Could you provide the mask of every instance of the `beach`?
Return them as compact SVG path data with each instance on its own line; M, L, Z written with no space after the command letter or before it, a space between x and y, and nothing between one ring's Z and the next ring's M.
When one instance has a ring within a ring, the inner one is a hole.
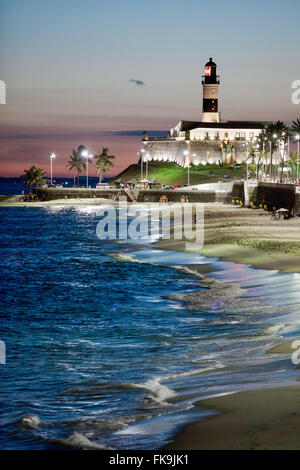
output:
M225 261L232 261L243 264L251 265L255 268L278 270L282 272L300 272L300 218L293 218L286 220L272 221L270 214L262 209L253 210L236 206L219 204L205 204L204 213L204 245L200 252L206 257L219 258ZM180 240L160 240L154 246L160 249L185 250L185 243Z
M219 414L205 420L188 425L177 434L173 442L168 445L167 449L191 449L204 450L221 449L252 450L273 449L300 449L300 422L299 418L300 398L300 386L288 386L290 387L271 388L245 391L198 402L198 406L219 412ZM270 221L270 215L261 209L254 210L229 206L215 207L209 205L205 210L205 244L201 252L208 257L217 257L225 261L232 261L262 269L277 270L281 272L300 272L300 220L296 218L288 220ZM214 285L212 290L207 283L208 291L185 295L177 299L185 301L192 309L199 308L212 299L217 300L218 294ZM269 354L283 354L290 358L293 351L291 340L274 346L265 352ZM173 240L169 248L167 241L162 240L155 245L161 249L184 250L184 243ZM234 296L242 295L236 286L228 285L226 299L229 293Z
M149 370L146 375L132 376L130 383L124 386L124 393L131 389L144 394L143 408L152 417L154 402L159 414L167 406L176 406L176 402L189 377L190 387L186 393L196 396L193 407L199 409L201 417L187 420L195 422L182 426L166 447L170 449L298 449L300 445L298 437L300 386L288 384L298 381L298 368L291 363L291 341L283 341L276 335L278 316L286 312L283 299L281 304L272 306L271 328L268 322L268 313L264 314L262 331L271 331L262 335L257 318L264 306L256 298L257 286L261 289L257 297L267 297L266 285L270 287L269 294L274 295L282 281L278 272L299 272L300 237L299 233L300 219L273 222L265 211L242 208L233 205L205 204L205 243L200 255L219 262L189 265L184 251L185 243L177 240L161 240L148 247L149 256L160 258L160 253L169 251L170 259L178 260L183 255L181 269L189 276L180 287L175 269L168 271L165 293L170 305L162 301L160 323L164 329L157 338L159 342L157 361L162 361L152 377L151 359L153 345L149 343ZM40 208L51 209L47 214L49 231L56 226L51 220L60 224L60 238L65 241L65 219L78 231L76 239L81 251L82 235L89 225L89 233L93 235L96 216L92 220L88 210L89 205L98 207L118 201L93 199L74 199L27 203L15 201L2 201L0 206L29 208L37 238L40 222L35 222L34 207L41 221L44 216ZM119 283L119 275L128 278L128 270L133 270L136 282L145 276L145 263L149 262L148 281L140 287L139 298L144 300L142 305L137 302L135 288L132 293L130 312L139 307L141 319L140 329L150 320L143 317L145 305L151 318L152 304L159 305L156 291L146 297L142 297L155 276L158 280L157 290L165 280L164 272L140 251L122 254L125 266L123 271L116 243L108 248L114 253L115 265L120 272L116 278L112 270L112 279ZM98 257L97 246L91 237L91 245L85 245L85 257L77 255L75 249L72 258L73 268L81 278L73 282L73 271L65 281L70 289L80 289L80 295L87 300L90 286L85 277L85 260L91 257L91 246L95 252L90 261L92 268ZM105 430L95 434L95 423L82 414L82 421L67 428L71 436L73 431L92 436L93 442L115 446L115 442ZM132 401L131 415L116 424L109 416L103 426L120 427L120 442L126 446L144 446L138 435L126 433L127 420L135 420L136 408ZM77 387L61 391L66 401L79 394L84 397L98 396L99 384L86 385L77 374L64 380L77 380ZM229 267L219 279L209 274L224 265L223 260L238 263L242 266L236 275L247 278L245 287L235 281L235 271ZM165 360L167 352L176 340L184 348L178 351L175 363L181 367L170 372L174 366L174 359L170 356L167 374ZM275 387L265 381L266 371L272 370L275 382L280 385L282 367L289 373L281 382L289 386ZM285 278L291 293L290 304L294 306L298 287L293 285L293 274ZM255 358L250 351L260 348L265 361L257 373ZM121 317L120 323L124 329L124 354L130 354L125 342L133 333ZM256 281L253 269L243 265L250 265L258 269L257 274L263 269L270 271L270 279L266 280L266 273ZM246 391L241 391L240 379L245 371L251 385L246 382L242 385ZM172 318L172 324L177 326L170 337L170 312L180 313ZM150 441L153 448L160 448L161 436ZM65 275L64 263L60 262L57 266L61 277ZM93 348L102 330L95 337L93 343L86 342L86 348ZM134 337L139 349L141 338L139 328ZM195 276L201 281L190 290L190 283ZM208 399L204 396L218 395L218 390L229 394ZM206 347L207 323L212 335ZM109 372L106 379L110 387L115 390ZM118 308L123 308L125 296L121 295ZM104 300L95 298L93 310ZM97 346L95 350L95 362L101 352ZM116 371L116 382L119 360L112 365ZM249 355L243 372L245 358L242 351ZM224 350L228 356L222 356L222 365L219 355ZM49 247L45 233L44 250ZM14 263L18 263L18 253L14 253ZM108 306L103 302L102 311L108 311ZM107 360L110 365L111 354L108 349ZM248 328L254 330L247 340ZM82 224L78 226L78 213L82 219ZM218 413L207 417L206 411ZM254 319L248 324L250 311ZM199 326L203 324L203 333L199 334ZM192 353L191 357L184 355L189 349ZM68 322L75 321L71 312ZM206 373L211 375L206 386ZM186 343L182 343L183 334L186 334ZM115 395L118 404L119 396L116 388ZM131 434L137 439L132 445ZM32 250L29 238L27 250ZM53 291L53 306L57 303ZM129 381L126 373L122 382ZM246 298L253 284L253 292ZM115 344L111 344L111 351L115 351ZM203 359L208 352L208 363ZM144 405L150 400L149 410ZM82 263L81 270L77 269L78 263ZM67 214L68 207L75 210ZM89 373L82 363L84 373ZM168 261L160 262L167 267ZM170 276L174 277L170 287ZM178 303L184 310L178 310ZM62 341L59 334L56 341ZM144 364L138 371L144 371ZM236 372L241 365L242 372ZM178 414L178 424L182 423ZM180 363L184 357L187 362ZM51 404L47 405L52 412ZM89 282L94 282L91 276Z
M170 449L225 450L269 450L273 449L282 450L300 450L300 421L299 417L300 401L300 386L288 386L290 387L271 388L247 391L201 401L198 405L212 410L216 410L221 413L206 420L190 424L180 431L172 442L166 447Z
M253 268L278 270L282 272L300 272L300 218L293 218L286 220L272 221L270 214L262 209L253 210L229 204L207 203L204 206L204 245L201 252L204 256L253 266ZM107 204L118 205L118 201L102 198L79 198L32 202L21 202L18 195L0 202L0 207L49 207L62 206L66 207L87 206L99 206ZM178 251L185 250L185 242L180 240L167 239L156 242L153 247L158 249ZM151 206L156 205L161 208L168 207L167 205L156 203ZM150 203L139 203L139 205L147 207ZM180 208L180 203L175 206Z
M21 201L22 196L12 196L2 200L0 200L0 207L26 207L30 208L39 207L49 207L62 206L66 207L85 206L100 206L108 204L118 205L118 201L112 199L100 198L68 198L58 199L46 201L39 201L31 202Z

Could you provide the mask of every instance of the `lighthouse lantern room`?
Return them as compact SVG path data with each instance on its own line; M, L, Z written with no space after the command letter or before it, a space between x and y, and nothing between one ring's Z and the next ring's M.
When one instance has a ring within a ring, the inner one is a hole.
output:
M203 77L202 75L203 95L203 109L202 122L219 123L218 102L218 89L220 81L217 72L217 65L213 61L211 57L209 61L205 65L205 69Z

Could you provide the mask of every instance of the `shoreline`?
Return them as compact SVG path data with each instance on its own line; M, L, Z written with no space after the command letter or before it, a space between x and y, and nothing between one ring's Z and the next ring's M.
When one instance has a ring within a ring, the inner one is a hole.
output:
M300 385L290 385L277 388L265 387L253 390L247 390L219 397L197 401L196 406L214 411L218 414L184 425L175 433L171 441L164 449L177 450L221 450L300 449L300 442L297 436L300 430L299 411ZM219 209L209 207L205 213L205 243L201 254L209 258L249 265L255 269L275 270L284 273L300 273L300 237L295 231L300 228L299 220L281 221L275 225L268 214L261 210L242 209L234 214L235 208L224 209L225 214L219 214ZM181 296L177 296L177 300L186 301L192 308L216 298L215 292L204 291ZM292 348L292 341L281 342L278 337L277 342L264 353L290 356L296 350ZM185 251L184 242L173 240L159 240L153 248L180 251ZM233 296L239 297L240 292L234 288ZM232 284L229 283L227 291L231 294ZM285 239L287 232L290 239ZM220 237L224 238L220 244Z
M177 433L173 439L164 449L177 450L287 450L300 450L300 429L299 410L300 404L300 385L292 385L284 387L258 389L239 392L200 401L195 405L220 412L202 421L197 421L186 425Z
M270 214L261 209L240 208L227 204L206 204L204 208L204 246L199 252L207 258L216 258L221 261L226 261L249 265L256 269L277 270L283 273L300 273L300 218L294 218L287 220L271 221ZM181 240L160 240L153 244L153 248L177 251L185 251L185 242Z
M271 221L270 214L261 209L241 208L230 204L212 203L204 203L204 246L199 252L207 258L216 258L222 261L227 261L249 265L257 269L277 270L284 273L300 273L300 218L294 218L287 220ZM62 206L67 207L90 206L102 206L108 204L117 206L119 202L111 199L99 198L88 198L58 199L49 201L33 202L18 202L19 195L0 201L0 207L45 207ZM185 251L185 241L171 239L169 240L160 240L152 244L153 248L176 251ZM163 208L168 206L157 203L157 205ZM142 206L150 203L138 203Z
M118 205L118 201L112 199L100 198L80 198L58 199L46 201L27 202L19 201L14 197L0 201L0 207L21 207L38 208L43 207L64 206L68 207L79 206L103 206L109 204Z
M300 426L298 411L300 403L300 384L276 388L264 388L253 390L248 390L214 398L198 401L195 405L213 410L219 413L203 420L184 425L174 436L171 443L163 448L170 449L198 449L300 449L300 442L297 436ZM286 221L272 222L269 215L262 210L241 209L230 205L206 204L205 209L205 244L200 253L207 258L216 258L220 260L249 265L257 269L277 270L281 272L300 272L300 220L294 219ZM100 200L69 199L33 203L5 202L0 203L0 207L44 207L63 206L68 207L112 204L117 205L118 201L104 199ZM185 242L178 240L161 240L152 244L150 248L174 251L185 251ZM292 350L290 342L278 343L265 353L273 354L290 354ZM231 283L228 287L228 299L240 297L241 292ZM176 299L188 301L198 307L198 292ZM202 305L205 296L208 302L215 301L218 293L211 292L212 297L207 296L207 291L202 291ZM285 239L288 232L289 240Z

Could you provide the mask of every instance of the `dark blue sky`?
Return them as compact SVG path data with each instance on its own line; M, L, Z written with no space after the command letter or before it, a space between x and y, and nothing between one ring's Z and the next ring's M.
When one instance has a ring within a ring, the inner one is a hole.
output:
M142 129L167 129L181 119L201 120L201 76L205 63L211 55L218 64L221 77L220 104L223 119L283 120L287 123L300 114L300 107L291 104L291 82L300 78L299 51L299 28L300 0L222 1L181 0L141 1L112 0L108 3L100 0L0 0L0 47L1 79L7 83L7 104L0 107L1 143L2 174L22 173L25 162L46 165L48 151L55 150L61 157L56 164L60 174L64 173L65 159L72 147L84 142L95 153L101 145L109 145L112 152L119 156L117 170L136 159L136 152L140 146L139 138L128 136L90 137L96 131L112 131ZM87 134L86 142L82 141L85 130ZM138 85L134 79L145 83Z

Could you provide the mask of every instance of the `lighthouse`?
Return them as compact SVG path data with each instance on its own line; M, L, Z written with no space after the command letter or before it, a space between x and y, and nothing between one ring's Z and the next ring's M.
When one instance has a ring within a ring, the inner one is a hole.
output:
M203 107L202 122L211 123L219 123L218 102L218 89L220 81L217 72L217 65L213 61L211 57L209 61L205 65L205 69L203 77L202 75L203 95Z

